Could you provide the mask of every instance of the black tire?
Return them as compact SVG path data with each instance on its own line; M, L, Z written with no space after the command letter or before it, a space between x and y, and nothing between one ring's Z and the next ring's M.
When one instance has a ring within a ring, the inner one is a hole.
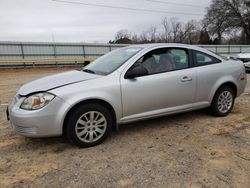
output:
M65 129L67 138L75 145L82 148L91 147L102 143L106 139L110 132L112 125L112 118L109 112L106 108L99 104L95 103L88 103L81 106L80 106L73 111L69 114L69 117L66 122L66 127ZM80 117L84 114L92 112L90 111L94 111L100 113L105 117L106 121L106 128L104 133L101 137L96 140L92 142L86 142L82 140L77 136L76 129L77 123Z
M228 86L223 86L219 88L215 94L215 95L211 104L210 109L209 107L209 112L213 115L218 117L222 117L226 116L232 111L234 104L235 98L235 94L232 88ZM232 96L232 102L231 107L224 112L223 112L219 110L219 106L218 101L219 103L219 98L223 92L230 92Z

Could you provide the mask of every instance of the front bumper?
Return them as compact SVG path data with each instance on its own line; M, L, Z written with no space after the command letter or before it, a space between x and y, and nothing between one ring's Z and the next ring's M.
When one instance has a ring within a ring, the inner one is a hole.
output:
M9 118L12 127L15 132L22 135L29 137L45 137L58 136L62 135L63 129L63 122L65 115L67 111L70 107L66 102L58 97L55 97L48 105L41 109L37 110L29 110L31 111L20 109L20 106L24 98L20 98L9 106L7 110L7 114Z

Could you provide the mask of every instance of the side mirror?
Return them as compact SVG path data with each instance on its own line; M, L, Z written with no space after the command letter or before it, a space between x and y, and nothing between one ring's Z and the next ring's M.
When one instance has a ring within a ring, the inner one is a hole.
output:
M147 69L144 67L140 65L139 65L135 67L130 70L129 69L125 75L125 79L131 79L142 76L145 76L149 74Z

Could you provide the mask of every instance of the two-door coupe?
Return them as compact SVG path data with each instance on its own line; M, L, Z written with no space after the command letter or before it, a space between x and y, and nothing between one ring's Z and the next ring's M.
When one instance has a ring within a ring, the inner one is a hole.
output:
M246 85L246 77L244 65L239 61L225 59L205 49L189 45L175 44L149 44L125 47L115 50L99 58L81 70L76 70L53 75L33 81L21 87L7 109L7 113L13 128L17 133L30 137L47 137L65 135L76 145L80 147L87 147L96 145L104 141L112 129L117 129L119 124L123 124L140 120L205 108L209 108L210 112L216 116L225 116L230 113L234 105L235 98L242 94Z

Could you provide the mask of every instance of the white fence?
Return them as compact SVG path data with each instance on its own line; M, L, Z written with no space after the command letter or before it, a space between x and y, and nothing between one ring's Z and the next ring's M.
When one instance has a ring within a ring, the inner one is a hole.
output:
M96 58L110 51L128 45L108 44L99 44L77 43L48 43L26 42L0 42L0 60L16 60L37 59L60 58ZM250 45L200 45L200 46L216 53L224 55L240 53L250 47ZM15 66L18 64L7 62L1 62L0 67L6 65L11 66ZM51 62L50 65L58 65L55 62ZM73 62L68 62L68 64L73 64Z

